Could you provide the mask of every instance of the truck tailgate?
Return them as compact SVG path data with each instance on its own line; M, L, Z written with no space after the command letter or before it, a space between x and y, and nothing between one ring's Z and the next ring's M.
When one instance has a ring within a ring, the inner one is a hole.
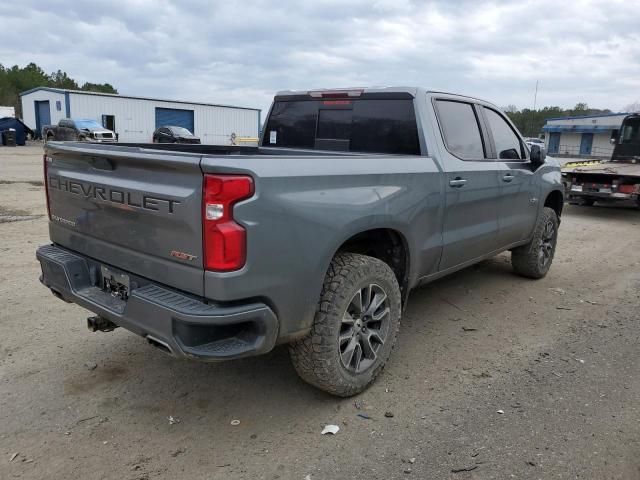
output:
M45 166L50 215L50 237L54 243L94 258L104 263L168 285L200 295L203 291L202 232L201 214L202 178L199 155L122 147L69 144L54 144L47 144L45 155Z

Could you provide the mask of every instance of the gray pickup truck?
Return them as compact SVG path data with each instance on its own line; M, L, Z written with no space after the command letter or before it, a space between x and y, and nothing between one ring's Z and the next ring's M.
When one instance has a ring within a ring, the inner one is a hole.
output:
M61 299L78 304L97 314L87 320L91 330L110 331L118 325L144 337L152 345L172 355L210 361L261 354L288 343L293 364L304 380L334 395L355 395L373 382L390 356L411 289L510 249L514 271L529 278L541 278L548 272L554 255L563 203L563 189L559 165L536 145L529 150L510 120L494 105L474 98L409 87L279 92L270 110L259 147L155 144L121 144L47 143L44 161L51 244L38 248L43 284Z
M42 137L46 142L57 141L74 141L106 143L112 143L117 142L117 134L114 132L105 128L96 121L91 119L76 119L64 118L58 121L58 125L45 125L42 129Z

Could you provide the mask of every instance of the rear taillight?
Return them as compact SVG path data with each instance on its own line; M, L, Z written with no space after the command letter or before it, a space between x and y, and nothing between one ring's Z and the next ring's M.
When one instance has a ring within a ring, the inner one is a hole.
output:
M244 227L236 222L233 217L233 207L235 203L251 196L254 191L253 181L251 177L238 175L205 175L203 186L203 252L204 266L205 270L222 271L230 271L242 268L246 260L246 231Z
M49 219L51 219L50 206L49 196L48 181L48 165L52 160L51 158L44 154L43 159L43 167L44 185L46 201L47 213Z
M622 185L618 185L618 192L620 193L631 194L635 192L636 190L636 185L628 184L624 184Z

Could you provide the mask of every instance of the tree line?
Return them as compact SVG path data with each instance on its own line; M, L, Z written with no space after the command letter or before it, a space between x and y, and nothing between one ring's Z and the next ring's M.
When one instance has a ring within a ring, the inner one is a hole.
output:
M515 105L511 105L502 108L524 136L529 137L536 137L542 132L542 128L548 119L556 117L608 114L613 112L609 109L599 109L591 108L585 103L577 103L573 109L563 109L556 106L533 110L526 108L519 111Z
M50 74L45 73L43 69L34 63L30 63L24 67L19 67L17 64L12 67L6 67L0 64L0 105L7 106L13 106L16 112L16 116L22 117L20 93L36 87L49 87L118 94L117 90L108 83L96 83L86 82L80 85L64 71L58 70Z

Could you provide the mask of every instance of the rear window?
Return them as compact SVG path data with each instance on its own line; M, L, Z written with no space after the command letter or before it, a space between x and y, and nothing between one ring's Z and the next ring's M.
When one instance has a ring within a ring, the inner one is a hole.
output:
M640 118L627 119L623 124L621 139L620 143L625 144L640 144Z
M263 146L373 153L398 154L420 154L416 119L412 100L385 99L333 100L317 100L276 101L265 129Z
M464 160L475 160L484 159L485 155L480 130L477 119L471 104L457 101L437 100L437 113L441 128L444 140L448 150L454 155Z

